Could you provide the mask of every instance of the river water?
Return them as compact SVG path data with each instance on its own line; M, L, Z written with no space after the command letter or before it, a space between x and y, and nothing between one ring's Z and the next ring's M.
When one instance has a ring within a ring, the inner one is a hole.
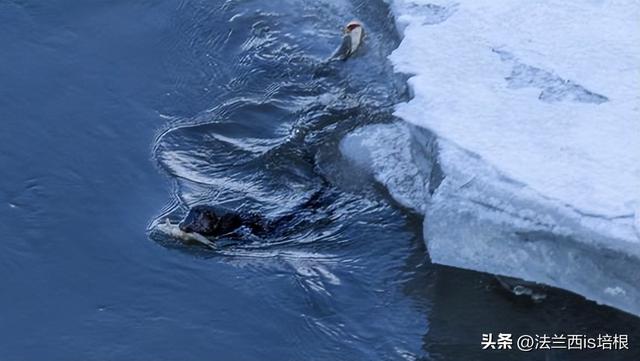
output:
M509 294L490 276L431 264L422 241L421 219L394 203L368 172L353 166L340 155L338 143L344 135L362 125L398 121L392 117L393 104L410 99L405 77L394 73L386 58L400 40L384 1L222 1L218 0L152 1L36 1L0 0L0 164L3 170L0 185L0 360L450 360L537 359L557 360L638 359L639 319L558 290L545 290L547 298L539 304ZM216 204L258 212L274 218L296 211L299 222L286 236L228 244L214 252L153 236L153 224L167 217L177 220L194 204ZM480 350L481 334L490 332L531 333L629 333L631 348L628 352L540 351L531 353ZM366 24L367 39L358 56L345 62L325 61L339 42L341 26L355 17ZM299 210L302 203L319 194L315 207Z

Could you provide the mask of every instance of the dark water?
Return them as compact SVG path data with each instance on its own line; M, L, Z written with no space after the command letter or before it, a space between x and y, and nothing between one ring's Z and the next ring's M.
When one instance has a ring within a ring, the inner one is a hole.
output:
M0 360L485 360L501 359L564 360L639 360L640 320L558 290L549 290L545 301L537 305L508 295L490 276L430 265L421 237L421 220L395 205L367 173L351 167L339 154L337 144L343 135L360 125L392 121L392 104L408 99L404 77L393 75L385 57L399 42L388 10L382 1L115 1L0 1L0 164L3 168L0 189ZM148 229L161 217L179 218L191 204L212 203L261 212L270 218L288 213L315 194L321 194L320 206L300 214L301 224L288 236L227 245L215 253L148 236ZM624 352L512 352L479 350L482 332L537 333L629 333L631 350ZM339 42L340 26L356 17L366 23L367 41L361 55L345 63L327 64L323 61Z

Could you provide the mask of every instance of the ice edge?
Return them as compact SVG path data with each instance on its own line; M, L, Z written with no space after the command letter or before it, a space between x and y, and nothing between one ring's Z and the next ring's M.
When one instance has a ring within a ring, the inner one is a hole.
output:
M416 95L412 101L400 105L396 114L411 124L375 125L357 130L343 139L340 149L347 157L372 170L374 175L399 202L425 215L424 237L433 262L480 271L521 278L573 291L597 302L640 315L640 212L633 184L640 185L637 166L622 176L624 189L632 189L632 194L614 193L614 201L629 199L621 208L605 199L601 207L588 208L554 195L562 194L563 188L545 195L544 187L534 187L495 166L502 164L485 158L482 147L466 149L458 140L456 131L425 120L430 100L424 91L434 89L421 83L420 54L410 60L399 58L408 55L406 38L391 58L397 70L418 74L408 82ZM564 114L587 115L598 112L599 121L607 121L609 110L625 118L614 126L631 127L626 129L608 129L610 136L633 132L638 126L628 121L640 108L638 95L621 93L596 78L585 78L584 86L545 70L545 59L532 55L533 63L528 64L509 51L513 46L494 47L487 43L487 48L500 60L498 71L509 92L518 90L517 98L525 94L536 94L540 109L556 106ZM444 2L392 1L391 5L402 33L409 26L413 27L411 35L416 36L415 28L443 23L465 5L462 1L454 5ZM617 147L630 146L628 163L615 163L619 167L634 163L639 154L633 154L639 143L627 135ZM631 49L633 62L630 72L638 72L640 53L637 46ZM490 7L497 3L477 1L474 5ZM583 135L587 138L593 134L587 126ZM607 108L593 108L610 102L615 103ZM607 212L609 203L618 208ZM552 110L547 116L551 119L557 114ZM626 83L619 83L618 87L624 90Z

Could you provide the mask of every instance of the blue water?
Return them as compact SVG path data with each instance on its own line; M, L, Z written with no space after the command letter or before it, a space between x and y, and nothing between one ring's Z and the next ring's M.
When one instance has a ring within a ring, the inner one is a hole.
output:
M393 104L409 98L404 76L394 75L385 57L399 41L392 17L383 1L206 1L67 1L0 1L0 198L0 360L465 360L470 359L633 360L639 357L637 347L626 353L509 352L497 353L479 351L482 332L629 333L631 345L639 345L640 320L558 290L547 290L547 299L538 305L505 293L491 276L431 265L423 245L420 219L395 204L366 172L354 168L340 156L337 145L342 136L360 125L392 121ZM305 222L289 236L228 245L213 253L153 236L153 225L166 217L178 220L192 204L212 203L260 212L271 218L286 214L320 191L322 205L299 216ZM344 63L324 62L339 42L341 25L355 17L366 23L367 41L359 56Z

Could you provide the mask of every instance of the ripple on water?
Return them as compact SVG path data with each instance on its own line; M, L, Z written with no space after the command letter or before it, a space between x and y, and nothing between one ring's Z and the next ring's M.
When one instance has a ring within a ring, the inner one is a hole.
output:
M223 335L217 342L241 342L244 354L277 355L290 359L416 359L428 353L435 355L458 355L460 360L476 354L470 348L460 353L446 347L475 338L477 329L465 324L470 318L476 325L492 325L494 314L517 320L523 312L486 287L487 277L463 272L455 275L427 263L421 237L421 222L397 208L367 172L352 165L341 156L338 145L343 136L362 125L392 121L393 105L407 97L405 78L394 75L386 57L398 42L386 5L367 1L319 1L251 2L227 1L218 8L208 0L184 1L177 17L183 36L171 48L175 56L167 61L168 74L177 80L163 110L167 125L154 146L155 159L174 181L173 197L160 218L180 219L192 205L204 203L256 211L271 218L294 212L299 217L288 233L275 234L265 239L221 240L217 251L187 247L173 240L154 238L161 244L192 257L177 258L171 268L177 268L182 278L197 270L211 282L218 282L237 297L226 303L236 305L216 315L221 320L208 326ZM367 40L360 56L345 62L329 64L323 62L339 42L341 24L357 17L367 25ZM312 209L300 209L301 204L320 193L320 205ZM558 316L558 312L543 308L525 322L540 325L534 318L543 314ZM214 310L223 294L206 301ZM232 337L234 331L242 334L242 342ZM179 289L179 282L169 282L171 289ZM491 312L477 312L478 307L485 307Z

